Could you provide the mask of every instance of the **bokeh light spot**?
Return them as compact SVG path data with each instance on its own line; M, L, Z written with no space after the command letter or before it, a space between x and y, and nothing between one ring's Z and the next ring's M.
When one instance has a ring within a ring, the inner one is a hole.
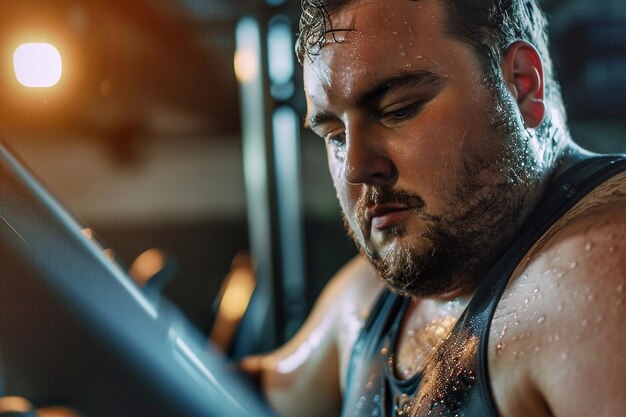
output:
M51 44L47 43L27 43L19 46L14 52L13 59L15 75L19 83L27 87L36 88L46 88L54 86L60 81L62 73L62 58L57 48Z

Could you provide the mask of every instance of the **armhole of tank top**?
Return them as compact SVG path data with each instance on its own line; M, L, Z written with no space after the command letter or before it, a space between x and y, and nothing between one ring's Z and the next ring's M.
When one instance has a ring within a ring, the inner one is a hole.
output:
M568 202L558 209L559 217L563 215L568 211L581 199L591 191L615 175L626 170L626 155L610 155L606 156L594 157L582 161L568 169L555 183L561 192L569 191L562 188L564 183L569 182L564 180L571 176L579 178L579 182L573 194L568 194ZM496 310L500 300L507 286L513 271L508 272L509 276L503 284L498 286L493 299L489 304L486 321L479 338L477 362L478 373L484 375L483 382L480 386L481 393L480 398L484 410L488 413L485 417L501 417L496 405L495 396L491 387L491 379L488 364L488 348L491 325ZM537 241L548 229L533 234L533 243ZM518 262L524 257L525 253L520 255ZM507 262L507 267L512 263Z
M361 329L351 349L348 368L345 378L345 384L346 388L352 379L353 370L355 366L356 357L364 340L369 333L382 310L388 302L389 298L393 296L390 290L384 288L379 295Z

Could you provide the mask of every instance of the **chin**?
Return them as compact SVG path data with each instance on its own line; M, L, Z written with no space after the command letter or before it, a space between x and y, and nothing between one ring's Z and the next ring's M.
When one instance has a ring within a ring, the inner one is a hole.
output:
M371 260L380 276L384 279L389 288L400 293L410 295L422 295L424 283L432 280L432 274L431 267L433 250L432 242L424 242L423 239L410 239L397 237L388 243L384 249L379 252L379 256L370 257ZM428 283L428 287L433 286Z
M473 274L462 273L471 269L469 259L463 259L454 251L449 249L454 246L439 239L432 239L420 234L420 237L407 237L394 239L379 257L368 257L389 288L395 292L414 297L437 297L474 286L475 282L466 282Z

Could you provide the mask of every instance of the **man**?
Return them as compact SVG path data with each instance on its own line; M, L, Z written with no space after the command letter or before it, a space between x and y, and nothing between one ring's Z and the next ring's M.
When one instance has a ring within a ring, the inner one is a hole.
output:
M626 279L626 204L623 164L596 158L572 144L547 49L544 18L535 0L304 0L297 51L303 67L308 110L305 124L326 141L330 171L348 231L363 254L347 265L328 285L303 328L287 345L270 354L244 360L243 369L258 375L268 399L280 414L290 416L525 416L613 416L625 414L626 336L624 290Z

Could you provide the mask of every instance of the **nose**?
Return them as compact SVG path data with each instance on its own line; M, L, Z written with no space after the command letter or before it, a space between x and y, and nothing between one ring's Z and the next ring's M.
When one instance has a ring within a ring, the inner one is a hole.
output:
M346 149L343 169L346 182L355 185L365 184L369 185L380 186L387 184L393 180L396 174L396 169L392 160L386 148L385 138L375 133L374 128L368 132L360 132L353 128L346 132Z

